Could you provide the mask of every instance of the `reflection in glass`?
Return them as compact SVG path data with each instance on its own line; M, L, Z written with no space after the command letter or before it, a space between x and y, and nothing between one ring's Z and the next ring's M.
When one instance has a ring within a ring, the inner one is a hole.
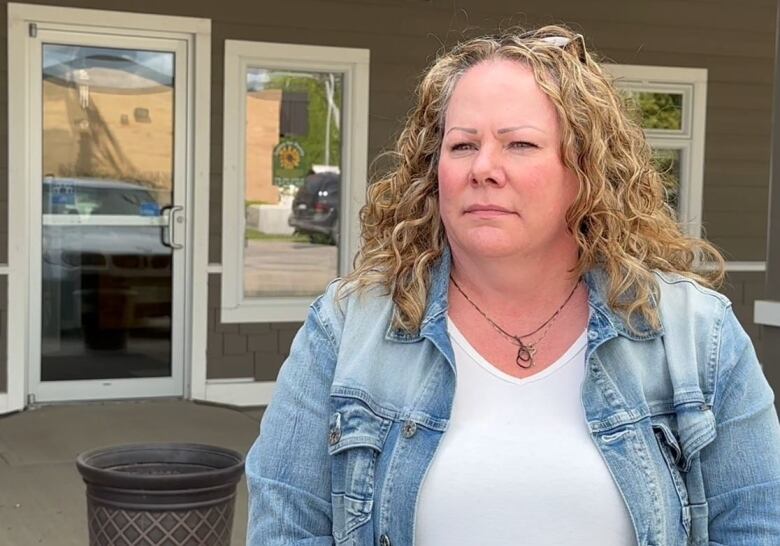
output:
M42 78L43 95L42 266L42 319L41 380L48 381L170 376L171 370L171 303L172 253L163 242L164 212L172 204L173 168L174 88L173 53L44 44Z
M246 228L244 236L244 293L246 297L271 296L309 296L321 293L329 281L338 274L338 248L340 229L341 147L342 74L273 70L253 68L246 73L245 107L246 111L245 181Z
M681 149L673 149L655 148L653 151L653 162L654 166L664 177L667 201L672 208L679 214L679 193L681 174Z
M682 130L682 109L683 95L679 93L648 92L628 91L627 96L629 102L637 111L641 118L642 127L646 129L667 130L673 130L678 131Z

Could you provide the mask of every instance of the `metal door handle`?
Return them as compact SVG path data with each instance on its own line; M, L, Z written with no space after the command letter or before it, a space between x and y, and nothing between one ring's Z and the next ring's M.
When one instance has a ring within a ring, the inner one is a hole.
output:
M172 206L167 210L168 216L168 222L165 230L167 235L163 237L163 243L167 246L175 250L182 249L184 245L175 242L174 230L176 213L184 210L184 206ZM181 222L181 218L179 218L179 222Z

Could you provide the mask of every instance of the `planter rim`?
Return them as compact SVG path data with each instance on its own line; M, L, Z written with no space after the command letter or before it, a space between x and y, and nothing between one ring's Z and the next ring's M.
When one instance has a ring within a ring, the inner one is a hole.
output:
M162 443L140 443L119 445L99 448L83 452L77 456L76 465L84 481L90 486L117 488L132 490L180 490L208 488L221 485L235 484L240 480L244 470L244 458L239 452L226 448L205 444L160 442ZM217 467L206 470L174 474L146 474L115 470L111 466L155 463L171 465L193 463L208 465L208 461L199 462L196 458L190 460L172 457L177 454L202 455L221 458L226 461L225 466ZM101 460L114 458L114 464L101 465Z

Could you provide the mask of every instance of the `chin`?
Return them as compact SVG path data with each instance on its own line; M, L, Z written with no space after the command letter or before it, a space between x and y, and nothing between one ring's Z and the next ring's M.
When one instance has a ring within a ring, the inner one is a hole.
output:
M478 256L486 258L499 258L518 254L523 251L524 246L521 242L499 234L491 233L493 234L474 234L461 242L464 244L459 245L463 251L467 252L470 256Z
M483 246L471 249L470 253L475 256L478 256L486 258L501 258L516 255L521 251L517 248L510 248L501 246L491 245L489 246Z

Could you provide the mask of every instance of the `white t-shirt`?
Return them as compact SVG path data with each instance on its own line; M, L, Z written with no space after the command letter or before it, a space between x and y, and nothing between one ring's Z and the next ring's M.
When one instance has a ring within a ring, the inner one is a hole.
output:
M415 522L415 546L480 545L485 546L628 546L636 544L635 534L628 510L606 465L589 435L580 394L585 371L586 336L584 332L562 357L546 369L528 378L519 379L502 372L479 355L448 319L458 377L450 422L421 487Z

